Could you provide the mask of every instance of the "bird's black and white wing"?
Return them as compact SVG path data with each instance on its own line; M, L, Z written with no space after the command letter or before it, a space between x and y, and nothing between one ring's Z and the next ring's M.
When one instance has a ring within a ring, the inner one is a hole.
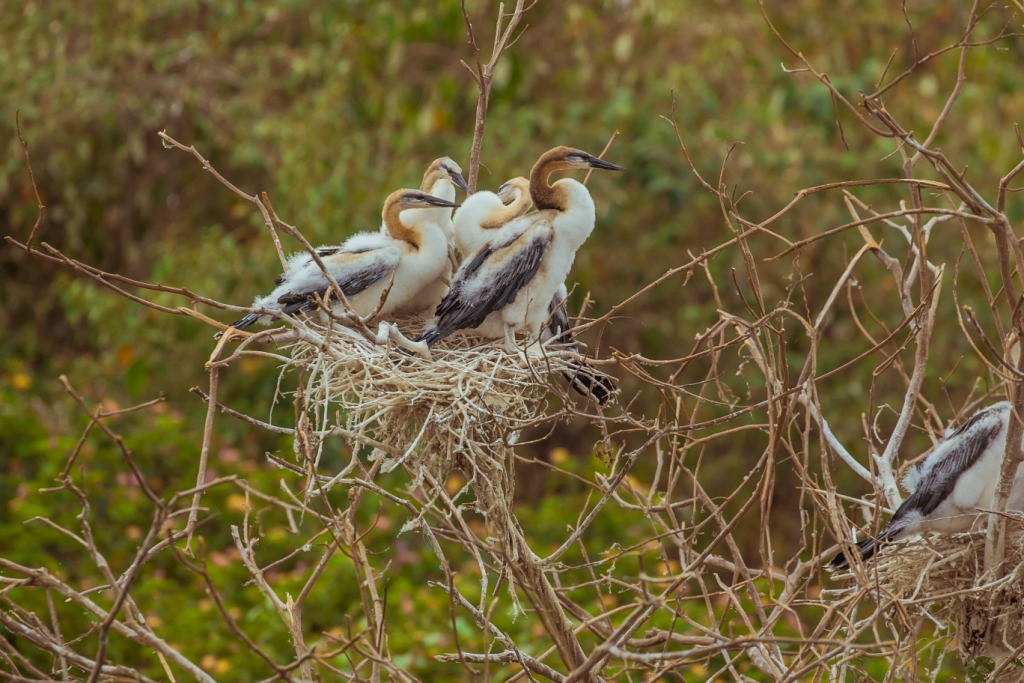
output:
M928 515L949 497L961 476L975 465L980 457L1007 425L1008 404L1002 403L979 411L953 432L905 479L904 486L913 492L901 508L908 507L908 513L919 510L922 515ZM892 520L899 518L899 509Z
M946 437L904 480L904 486L913 492L900 506L876 538L870 537L856 544L863 561L872 557L880 544L894 540L911 524L926 518L951 496L961 477L973 467L1005 428L1009 404L1001 403L977 412L962 425ZM841 553L832 560L832 566L842 570L849 566L849 559L845 553Z
M614 380L595 369L584 361L573 362L573 370L561 373L574 391L582 396L593 399L602 407L607 403L617 388ZM567 289L563 283L552 298L548 308L548 319L541 333L541 342L552 340L556 343L568 345L575 350L575 338L568 318L566 301Z
M460 267L453 277L450 289L435 311L436 325L417 338L431 344L461 329L472 329L482 324L489 314L500 310L515 300L518 295L535 277L552 243L553 233L550 223L546 221L536 221L525 229L501 235L480 249Z
M326 268L348 298L354 297L393 273L401 261L402 251L387 236L364 233L353 237L339 247L319 247L317 253ZM317 308L316 299L326 297L330 283L319 266L308 253L299 253L289 259L287 273L276 281L278 286L268 295L256 298L252 307L279 311L283 314L312 311ZM268 324L273 318L269 315L252 313L232 324L237 329L243 329L258 321Z
M546 342L553 339L555 343L572 344L576 341L570 327L566 304L567 290L563 283L558 289L552 298L548 308L548 317L546 325L541 334L541 341Z

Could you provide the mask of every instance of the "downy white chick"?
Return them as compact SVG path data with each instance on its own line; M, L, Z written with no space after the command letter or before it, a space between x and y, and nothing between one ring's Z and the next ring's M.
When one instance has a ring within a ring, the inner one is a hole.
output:
M441 157L433 161L426 171L421 182L420 190L425 193L452 202L456 199L456 186L469 193L469 187L462 175L460 166L449 157ZM426 285L400 309L394 311L395 315L417 314L428 318L432 316L435 308L448 291L455 263L451 253L441 275ZM408 209L410 215L404 218L409 225L426 219L440 226L445 235L449 249L454 249L452 210L449 206ZM381 232L385 233L388 229L382 223Z
M962 425L947 435L930 454L903 477L903 486L911 494L900 506L876 538L870 537L855 545L863 561L871 558L881 544L925 532L956 533L970 530L985 518L980 510L993 508L994 494L1005 450L1011 407L1008 402L1001 402L978 411ZM1007 510L1024 511L1024 464L1017 470L1008 504ZM851 562L846 552L836 556L830 564L837 569L846 569Z
M523 177L515 177L500 186L497 193L479 191L468 198L456 213L453 222L456 245L463 257L468 257L486 245L492 235L510 221L526 213L532 206L529 181ZM571 331L566 307L567 289L563 282L549 302L547 319L540 333L540 340L545 343L553 339L576 350L575 340ZM562 374L578 394L594 398L599 405L606 404L616 387L611 378L597 373L584 363L577 363L574 370ZM468 331L494 338L504 337L504 322L490 315L478 328Z
M448 240L443 230L430 215L410 215L407 209L459 206L453 202L427 194L419 190L404 189L393 192L385 201L382 214L387 233L360 233L348 239L342 246L317 248L317 253L346 296L353 311L360 316L367 316L377 307L386 288L391 284L390 292L379 312L379 316L386 316L404 307L428 285L439 277L448 261ZM268 295L256 298L253 308L275 311L285 315L317 310L316 296L324 299L331 284L308 252L293 255L288 262L287 274L276 280L277 287ZM234 323L231 327L243 329L258 321L268 325L276 316L252 312Z
M561 170L591 168L620 171L624 169L582 151L566 147L557 147L543 154L532 169L530 180L530 194L538 211L513 220L497 230L488 242L463 263L453 277L451 288L436 310L437 321L417 339L431 344L461 329L475 329L491 337L498 322L510 351L515 349L515 332L521 332L534 339L539 339L542 327L549 317L549 305L571 268L576 252L592 232L595 221L595 206L587 188L576 180L565 178L548 185L550 173Z

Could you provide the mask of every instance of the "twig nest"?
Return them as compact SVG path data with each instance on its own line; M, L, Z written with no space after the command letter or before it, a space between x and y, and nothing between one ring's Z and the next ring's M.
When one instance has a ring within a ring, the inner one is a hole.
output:
M428 479L438 484L453 466L465 472L471 486L478 475L492 478L506 468L504 461L520 430L544 418L551 389L547 376L572 371L576 353L556 344L534 345L526 352L510 353L503 343L460 334L441 341L432 348L432 360L416 357L394 347L373 344L351 330L337 327L327 328L311 320L295 322L301 339L291 346L292 365L300 369L309 406L305 407L319 435L341 434L357 449L365 445L374 449L371 459L384 458L383 472L405 465L414 475L416 487ZM399 321L398 326L410 339L424 328L423 320Z
M964 661L983 655L999 661L1009 656L1024 644L1024 525L1010 521L1007 526L1006 552L1003 562L991 572L984 573L985 531L943 535L931 534L884 546L874 559L868 561L865 568L872 585L864 587L883 600L891 596L900 599L913 609L926 609L932 616L944 621L955 620L959 652ZM838 579L852 577L845 572L834 577ZM840 592L853 593L858 588L850 587Z

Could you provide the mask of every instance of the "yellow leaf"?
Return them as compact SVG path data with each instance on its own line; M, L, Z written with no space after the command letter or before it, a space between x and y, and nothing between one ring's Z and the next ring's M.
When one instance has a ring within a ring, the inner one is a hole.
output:
M221 675L225 674L232 669L230 663L227 659L217 659L216 663L213 669L214 673Z
M244 513L246 510L246 500L245 496L235 493L237 494L232 494L227 497L226 505L232 511Z
M122 344L117 347L116 352L117 362L121 369L125 369L132 363L134 356L134 347L130 344Z
M570 459L570 454L569 450L563 447L557 447L550 450L549 457L552 464L561 465Z
M445 483L445 488L449 495L454 495L460 491L465 483L465 479L458 473L451 473Z
M251 374L259 369L262 364L260 359L249 356L243 356L239 363L239 367L242 373L247 374Z
M627 477L628 482L633 489L638 493L642 495L646 495L648 489L640 481L640 480L630 473Z
M32 380L30 376L21 372L16 372L11 379L11 383L16 390L24 391L30 388L32 383Z

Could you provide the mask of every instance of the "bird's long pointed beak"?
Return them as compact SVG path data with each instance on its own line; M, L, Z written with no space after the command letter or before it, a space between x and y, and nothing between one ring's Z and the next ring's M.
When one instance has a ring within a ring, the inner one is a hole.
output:
M628 169L603 160L594 156L590 156L587 160L588 164L593 168L598 169L616 171L625 171Z
M451 172L449 175L455 184L462 189L468 194L473 194L468 184L464 178L460 173L455 172Z
M429 205L441 207L449 207L456 208L462 206L459 203L453 202L431 195L425 195L421 199Z

